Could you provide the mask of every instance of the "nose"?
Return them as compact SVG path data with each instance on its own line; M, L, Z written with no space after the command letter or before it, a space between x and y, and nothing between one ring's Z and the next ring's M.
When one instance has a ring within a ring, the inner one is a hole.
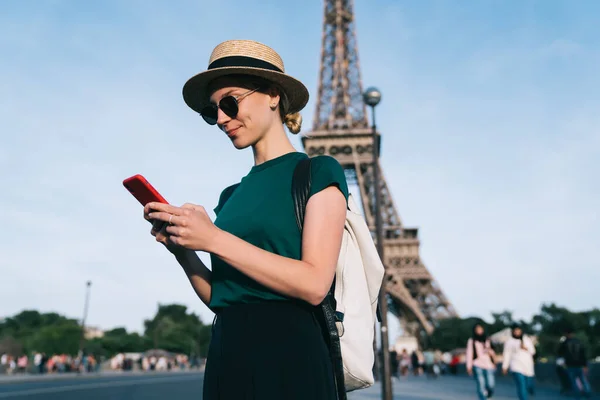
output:
M224 125L226 123L232 119L219 108L217 110L217 124L220 126Z

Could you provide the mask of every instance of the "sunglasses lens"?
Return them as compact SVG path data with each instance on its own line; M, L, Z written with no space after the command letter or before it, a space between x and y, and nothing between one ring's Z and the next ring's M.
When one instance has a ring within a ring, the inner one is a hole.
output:
M214 105L210 105L205 107L201 110L201 115L206 122L210 125L215 125L217 122L218 114L218 110L216 106Z
M231 118L235 118L237 116L238 110L238 104L236 99L232 96L227 96L223 98L222 98L219 104L219 108L228 116Z

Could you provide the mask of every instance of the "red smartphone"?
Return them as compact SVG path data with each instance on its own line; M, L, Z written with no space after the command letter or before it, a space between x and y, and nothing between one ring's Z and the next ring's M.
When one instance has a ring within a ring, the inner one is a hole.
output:
M160 193L139 173L124 180L123 184L128 191L144 206L150 202L158 202L168 204L168 203Z

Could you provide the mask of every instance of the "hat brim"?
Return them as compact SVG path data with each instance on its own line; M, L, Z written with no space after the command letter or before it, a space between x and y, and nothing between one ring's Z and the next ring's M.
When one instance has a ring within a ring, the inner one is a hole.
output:
M293 113L298 112L304 108L308 101L309 97L309 92L303 83L296 79L283 73L258 68L248 67L223 67L209 70L199 73L188 80L183 87L183 98L187 105L193 110L199 113L209 102L208 84L215 79L223 76L232 75L247 75L260 77L279 84L285 92L289 101L289 106L288 113Z

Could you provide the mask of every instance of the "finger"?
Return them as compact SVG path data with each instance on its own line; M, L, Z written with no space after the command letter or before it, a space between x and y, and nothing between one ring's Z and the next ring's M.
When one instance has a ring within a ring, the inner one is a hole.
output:
M151 212L149 215L151 219L162 221L165 223L175 224L178 218L176 215L166 212Z
M148 215L149 214L156 211L160 212L164 212L176 215L181 215L181 208L168 204L156 202L150 202L144 207L149 209Z
M176 236L168 236L167 238L168 240L171 244L181 246L182 244L182 240L180 237Z
M164 232L160 231L156 231L155 233L155 237L157 241L160 241L166 238L166 234Z
M189 203L185 203L185 204L180 207L184 209L196 210L199 206Z
M185 210L188 210L196 212L200 212L206 214L207 214L205 209L203 206L189 203L185 203L181 208ZM185 214L186 213L182 214L185 215Z
M172 236L176 236L181 237L183 232L184 228L179 227L172 225L168 225L165 230L168 235Z
M166 227L169 225L163 224L162 228L157 232L156 237L157 241L158 241L164 244L167 244L168 240L168 234L166 231Z

